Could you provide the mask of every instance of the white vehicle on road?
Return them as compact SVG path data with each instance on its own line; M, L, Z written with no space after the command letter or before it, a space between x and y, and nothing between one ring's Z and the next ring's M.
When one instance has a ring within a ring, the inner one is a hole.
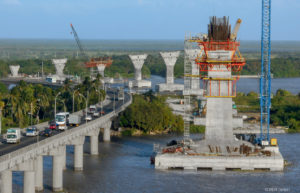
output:
M87 115L85 118L86 121L91 121L92 120L92 116L91 115Z
M34 126L30 126L32 127L28 127L26 130L26 136L37 136L39 133L38 129Z
M67 128L68 120L69 116L69 112L59 112L61 113L57 113L55 119L57 126L59 130L66 130Z
M100 115L101 114L97 111L96 110L93 114L94 117L99 117Z
M96 106L94 105L90 105L88 113L92 114L96 112L97 110Z
M7 130L7 135L6 142L9 143L20 143L21 139L21 133L20 128L12 128Z

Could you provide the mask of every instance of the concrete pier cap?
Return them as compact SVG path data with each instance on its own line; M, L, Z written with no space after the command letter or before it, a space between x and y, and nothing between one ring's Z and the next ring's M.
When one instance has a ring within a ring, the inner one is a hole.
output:
M180 54L180 51L176 51L174 52L160 52L161 55L166 65L166 84L173 84L174 82L174 67L178 58Z
M11 72L11 76L14 77L18 77L18 72L20 68L20 65L10 65L9 67Z
M129 55L130 58L134 66L135 70L135 80L142 80L142 77L141 70L143 66L144 62L148 55L147 54L143 54L141 55Z
M106 66L104 65L98 65L97 68L98 71L101 76L104 77L104 73Z
M55 66L56 71L56 75L60 76L60 77L64 76L63 70L64 70L65 65L67 61L67 58L63 58L65 59L52 59L52 62Z

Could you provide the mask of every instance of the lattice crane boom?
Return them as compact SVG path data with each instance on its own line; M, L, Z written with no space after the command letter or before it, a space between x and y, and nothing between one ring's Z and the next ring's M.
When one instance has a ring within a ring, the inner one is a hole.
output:
M260 138L262 140L270 140L269 134L270 122L271 95L271 74L270 70L271 60L271 0L262 0L262 23L261 46L261 67L260 90L260 96L261 116L261 120L260 127L261 131Z
M87 56L84 49L82 45L75 29L73 25L72 24L71 22L70 27L71 25L72 32L73 34L79 49L82 56L87 58Z

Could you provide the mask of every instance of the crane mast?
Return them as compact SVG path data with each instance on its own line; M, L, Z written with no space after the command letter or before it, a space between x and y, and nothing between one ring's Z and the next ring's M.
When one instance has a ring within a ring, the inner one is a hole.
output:
M271 97L271 74L270 70L271 60L271 0L262 0L262 23L261 46L261 66L260 89L260 96L261 118L260 129L261 131L260 136L260 140L270 140L269 132L270 124L270 119Z
M70 24L72 31L73 34L79 49L82 56L87 58L87 56L84 50L79 38L75 29L72 24L73 23Z

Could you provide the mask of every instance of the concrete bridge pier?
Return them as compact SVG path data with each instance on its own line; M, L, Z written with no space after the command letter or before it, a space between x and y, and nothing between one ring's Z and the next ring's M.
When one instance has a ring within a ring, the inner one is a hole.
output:
M104 126L103 141L106 142L110 142L110 132L111 134L110 130L112 122L110 121L108 122L104 125Z
M18 164L17 166L12 169L15 171L24 171L23 191L25 193L35 193L35 175L34 160L28 160L28 161Z
M43 157L41 154L39 157L38 155L35 161L35 190L38 191L42 191L43 189Z
M24 171L24 193L35 193L35 172L34 170L30 170L28 171Z
M66 167L66 146L63 146L64 150L62 150L63 152L63 156L62 154L63 158L63 170L64 170L68 169Z
M1 171L1 176L0 183L1 181L0 188L0 193L12 193L12 171L10 170L6 170L2 172Z
M98 128L88 133L88 134L86 135L90 137L90 154L93 155L98 155L99 153L98 147L99 143L99 139L98 141L100 129L99 130Z
M75 139L71 141L70 140L70 145L74 145L74 170L77 171L82 171L83 169L83 146L85 138L85 136L80 136Z
M49 151L47 155L53 156L53 163L52 174L53 172L52 179L52 183L53 181L52 188L53 192L59 192L63 190L63 170L64 158L65 145L61 146L57 146L59 147L53 149L50 151Z

